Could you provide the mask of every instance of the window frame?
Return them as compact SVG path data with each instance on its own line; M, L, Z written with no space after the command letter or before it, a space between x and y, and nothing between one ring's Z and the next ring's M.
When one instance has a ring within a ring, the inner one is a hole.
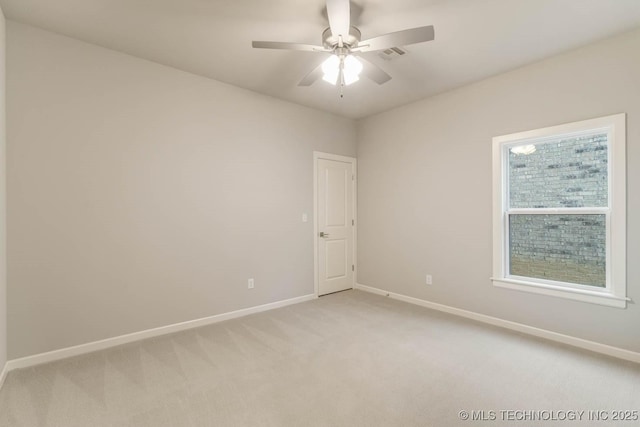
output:
M626 114L622 113L613 115L494 137L492 158L493 168L493 275L491 279L494 286L620 308L625 308L628 300L626 293ZM507 206L509 193L508 152L514 146L543 143L561 138L604 131L608 132L608 206L599 208L521 208L511 209ZM509 275L509 213L514 214L592 214L605 215L606 231L606 283L605 288L519 276Z

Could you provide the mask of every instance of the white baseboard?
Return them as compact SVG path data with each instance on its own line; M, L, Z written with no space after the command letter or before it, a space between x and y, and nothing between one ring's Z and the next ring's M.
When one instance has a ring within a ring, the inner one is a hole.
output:
M356 284L355 288L361 290L388 297L409 303L440 311L485 323L546 339L622 359L638 363L640 363L640 353L587 340L554 332L494 317L453 307L379 289L360 284Z
M17 369L26 368L63 359L93 352L133 342L204 326L265 311L312 300L318 297L314 294L303 296L252 307L203 318L146 330L92 342L39 354L11 360L7 362L1 378L3 379L7 372Z
M5 363L0 374L0 389L1 389L3 385L9 370L8 363Z

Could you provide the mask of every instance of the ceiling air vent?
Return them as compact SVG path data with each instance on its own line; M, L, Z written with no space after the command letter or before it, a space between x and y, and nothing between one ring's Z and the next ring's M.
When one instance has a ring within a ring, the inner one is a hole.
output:
M398 47L393 47L384 50L379 53L380 57L386 60L392 60L404 55L408 52Z

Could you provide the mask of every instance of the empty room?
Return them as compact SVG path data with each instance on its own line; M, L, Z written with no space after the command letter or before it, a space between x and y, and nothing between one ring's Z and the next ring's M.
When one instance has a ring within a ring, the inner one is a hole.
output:
M640 426L640 0L52 0L0 0L0 427L403 426Z

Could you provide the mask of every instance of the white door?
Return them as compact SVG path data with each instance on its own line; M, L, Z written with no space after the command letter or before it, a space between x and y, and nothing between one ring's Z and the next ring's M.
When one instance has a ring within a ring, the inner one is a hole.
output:
M354 189L355 159L336 160L321 158L317 158L316 170L317 174L316 202L317 234L318 296L354 288Z

